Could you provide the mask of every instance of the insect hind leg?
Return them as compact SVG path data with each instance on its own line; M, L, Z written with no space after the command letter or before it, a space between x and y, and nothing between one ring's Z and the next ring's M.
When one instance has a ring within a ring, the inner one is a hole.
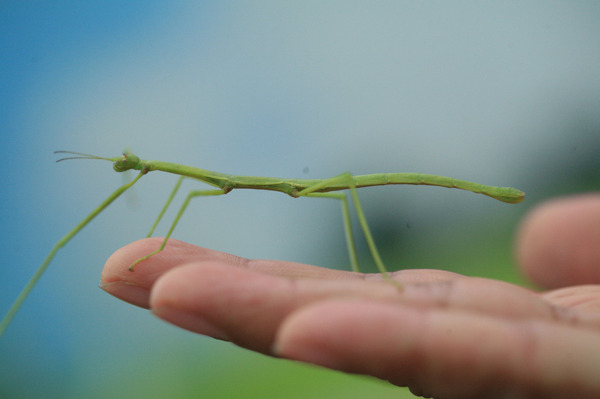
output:
M357 192L355 180L351 174L347 172L338 176L324 180L299 192L297 196L303 196L340 199L342 203L346 236L348 244L352 266L354 271L358 271L358 264L356 260L356 252L350 227L350 220L346 195L341 193L321 192L317 192L334 184L343 185L350 190L352 199L362 231L376 266L384 279L392 282L401 289L401 284L391 278L382 260L372 235L362 208Z
M340 200L342 204L342 213L344 225L345 238L351 265L353 272L360 272L357 255L350 218L349 206L348 204L347 195L343 193L308 193L302 196L317 198L328 198Z

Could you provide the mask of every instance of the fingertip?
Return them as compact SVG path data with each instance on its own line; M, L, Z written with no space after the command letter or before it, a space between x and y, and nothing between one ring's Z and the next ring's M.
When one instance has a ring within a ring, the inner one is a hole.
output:
M210 320L210 316L207 312L206 290L202 278L201 265L194 263L190 263L171 270L165 273L154 285L149 299L150 309L154 315L172 324L190 331L222 340L228 339L225 333L214 323Z
M348 344L345 339L345 335L339 335L340 324L349 320L347 313L348 305L346 301L333 300L325 302L319 302L313 305L308 305L293 313L285 319L276 334L273 345L272 352L278 356L314 364L332 369L344 371L351 371L337 353ZM333 337L342 338L338 340Z
M279 322L290 306L290 299L284 294L289 292L289 280L217 261L205 261L186 264L167 272L155 284L150 299L150 307L155 315L175 325L197 333L232 342L240 346L264 353L269 353L274 332Z
M150 306L150 293L156 281L163 275L169 271L193 260L219 259L226 255L217 251L213 251L176 240L169 240L164 250L136 264L133 270L129 269L130 265L138 259L147 255L159 248L163 241L162 237L142 239L129 244L117 250L108 258L102 271L100 288L119 299L134 305L146 308Z
M118 281L131 281L131 279L146 274L148 270L147 264L153 264L149 260L138 266L141 266L133 270L140 273L134 273L129 270L129 266L137 259L149 254L160 246L162 240L158 238L146 238L128 244L121 248L117 249L114 253L110 255L105 264L101 274L101 284L109 284Z
M517 260L523 272L533 281L547 288L555 288L565 286L583 284L592 284L600 282L600 194L594 193L552 200L542 204L532 211L525 219L519 228L515 249Z
M148 240L140 240L123 247L114 252L107 260L101 274L101 282L99 287L111 295L117 298L133 305L145 308L149 308L149 298L152 282L147 279L147 274L141 272L135 273L128 270L128 266L139 256L138 254L148 250L149 246Z
M99 285L100 288L109 294L130 304L144 308L148 308L149 304L150 290L147 288L123 281L115 281L111 283L104 283Z
M367 374L386 379L396 378L400 376L408 377L412 374L405 366L415 360L409 350L422 329L426 318L425 313L395 304L338 298L316 303L305 307L289 316L282 324L274 340L274 352L280 356L346 372ZM404 352L406 362L396 362L398 351ZM396 380L396 385L407 385L407 380ZM397 337L393 342L398 346L390 345L389 336Z

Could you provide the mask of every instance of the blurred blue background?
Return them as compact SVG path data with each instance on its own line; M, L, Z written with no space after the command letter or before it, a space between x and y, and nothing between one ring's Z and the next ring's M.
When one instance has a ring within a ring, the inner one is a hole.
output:
M524 283L511 260L511 238L523 213L546 197L600 188L600 3L592 1L505 2L478 4L463 2L115 2L7 2L0 5L0 120L2 172L0 314L4 313L55 242L124 181L105 161L73 161L57 164L53 150L64 149L114 157L128 146L143 158L170 161L228 173L267 176L321 178L349 171L355 174L398 171L440 174L487 184L518 187L528 194L525 204L510 206L471 193L428 187L390 187L360 190L361 199L388 266L441 268ZM145 235L176 179L153 173L140 181L133 192L116 202L61 251L0 342L0 398L43 398L284 397L412 397L407 391L382 382L270 358L171 327L143 310L116 301L97 287L103 263L114 250ZM348 268L339 207L334 201L293 200L277 193L244 191L195 201L175 233L176 238L246 257L292 260L331 267ZM368 265L368 254L360 242L361 255Z

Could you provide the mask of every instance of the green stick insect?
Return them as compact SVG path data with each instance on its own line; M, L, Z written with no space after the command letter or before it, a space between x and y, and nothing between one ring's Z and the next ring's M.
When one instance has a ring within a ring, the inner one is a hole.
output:
M357 194L357 188L395 184L427 185L461 189L485 195L507 203L518 203L524 200L524 193L516 188L490 186L436 175L413 173L383 173L354 176L348 173L326 179L287 179L230 175L188 166L154 160L146 161L127 151L120 157L108 158L68 151L54 151L58 153L75 155L57 160L57 162L72 159L93 159L111 161L115 171L122 172L133 169L140 171L137 177L115 191L59 241L54 246L34 275L24 288L0 323L0 336L4 333L10 322L57 252L93 219L148 172L161 171L181 176L175 186L148 235L151 236L176 194L184 178L193 178L216 188L211 190L197 190L189 192L170 227L161 245L154 251L135 261L128 267L131 272L136 265L163 250L191 199L196 197L224 195L235 189L248 189L278 191L295 198L303 197L327 198L340 200L342 207L345 235L352 271L359 272L357 257L350 220L350 214L347 195L336 191L349 190L359 223L376 266L383 277L401 289L401 284L390 277L382 261L369 228Z

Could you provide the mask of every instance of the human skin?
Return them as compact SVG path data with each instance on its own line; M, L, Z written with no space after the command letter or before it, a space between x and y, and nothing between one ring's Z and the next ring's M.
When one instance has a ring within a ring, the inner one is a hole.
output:
M390 274L405 287L402 292L379 275L339 271L290 262L246 259L171 239L163 251L138 265L133 273L126 269L134 260L154 250L161 243L159 238L144 239L121 248L108 259L102 274L102 288L114 296L137 306L150 309L157 316L180 327L269 355L306 362L346 372L375 376L400 386L407 386L417 395L442 398L600 398L600 195L588 195L553 200L534 209L521 224L516 239L516 258L523 272L542 288L553 289L538 292L497 280L463 276L441 270L404 270Z

